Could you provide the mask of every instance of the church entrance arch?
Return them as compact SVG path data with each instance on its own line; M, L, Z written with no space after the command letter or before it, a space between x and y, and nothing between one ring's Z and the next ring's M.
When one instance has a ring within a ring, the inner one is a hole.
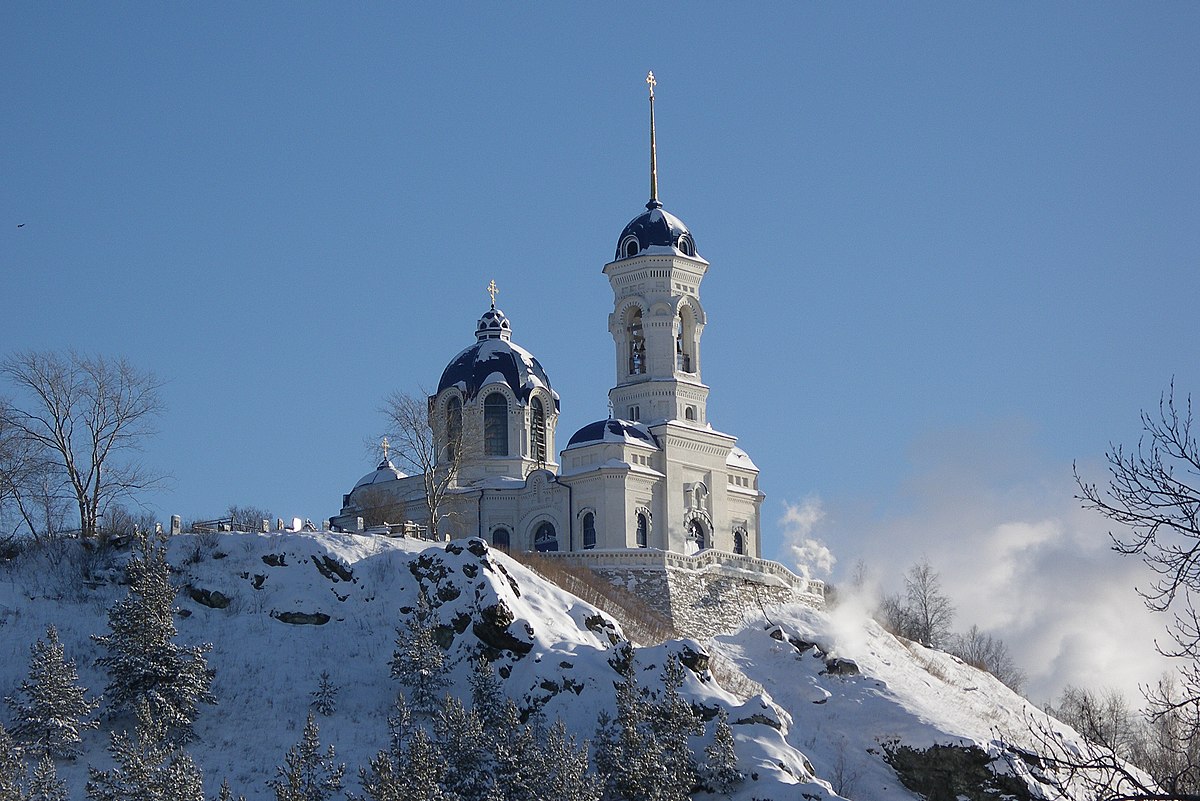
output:
M554 552L559 550L559 546L555 526L549 521L544 521L536 527L533 539L533 543L535 551L540 552Z

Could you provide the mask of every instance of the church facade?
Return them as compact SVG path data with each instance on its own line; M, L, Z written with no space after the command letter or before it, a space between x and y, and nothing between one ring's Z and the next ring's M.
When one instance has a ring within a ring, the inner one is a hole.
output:
M708 387L702 382L702 337L708 322L699 291L709 267L686 224L665 210L658 198L651 79L651 196L646 208L623 228L616 240L613 258L602 268L614 295L608 327L613 341L614 383L608 394L610 415L574 431L560 450L557 428L561 401L540 361L513 340L514 325L493 301L476 325L475 341L449 361L427 406L438 473L449 480L437 525L439 536L481 536L497 547L541 552L582 552L649 551L689 556L711 551L755 560L761 557L761 493L758 468L732 436L713 427L707 415ZM409 532L428 526L425 475L405 475L392 464L385 450L383 461L348 492L331 526L350 531L407 523Z

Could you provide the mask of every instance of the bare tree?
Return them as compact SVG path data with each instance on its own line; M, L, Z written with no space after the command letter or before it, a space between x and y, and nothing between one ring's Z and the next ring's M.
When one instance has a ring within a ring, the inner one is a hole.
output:
M263 508L250 505L243 506L235 505L230 505L225 514L232 522L232 528L237 531L255 532L261 530L264 520L269 521L275 518L272 512Z
M358 490L355 501L362 510L362 514L364 526L369 528L386 524L393 524L402 522L406 519L407 505L402 499L398 499L391 493L379 487L372 487L368 486Z
M1026 678L1025 673L1017 667L1002 639L981 631L977 625L972 625L966 634L954 635L949 642L948 650L967 664L990 673L1015 692L1020 692Z
M942 591L939 574L925 558L913 565L905 575L905 592L903 596L893 595L883 598L877 613L882 625L895 634L934 647L942 647L948 640L955 610L952 602Z
M1173 381L1169 391L1161 396L1156 413L1141 413L1142 435L1135 448L1128 452L1120 445L1110 445L1106 455L1109 477L1103 490L1075 475L1083 507L1097 511L1124 528L1118 532L1108 532L1117 553L1140 556L1156 577L1148 588L1139 589L1148 609L1174 612L1170 632L1174 644L1159 646L1164 655L1181 659L1180 686L1167 693L1162 683L1147 693L1152 714L1173 714L1180 725L1187 725L1189 738L1200 738L1200 621L1194 599L1200 588L1200 444L1193 432L1190 395L1180 407L1176 406Z
M23 401L3 406L3 426L31 451L32 457L52 466L78 510L81 536L94 538L99 532L101 518L109 504L160 484L164 476L145 469L136 459L129 458L153 432L152 423L162 413L161 382L153 373L140 371L124 360L78 354L28 351L14 354L0 364L0 373L10 381Z
M453 433L454 441L436 436L427 399L396 391L388 396L381 410L389 422L389 437L395 447L395 452L411 473L421 475L424 482L424 494L430 537L439 540L439 524L447 518L446 499L455 482L462 456L462 440L461 431Z

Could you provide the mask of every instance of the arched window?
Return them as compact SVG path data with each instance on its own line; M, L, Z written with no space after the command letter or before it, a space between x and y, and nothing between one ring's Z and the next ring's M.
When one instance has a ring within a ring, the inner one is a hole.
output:
M685 409L685 420L690 421L696 421L696 408L693 406L687 406Z
M555 528L551 522L547 521L540 524L536 530L534 537L534 547L537 552L547 552L558 551L558 542Z
M492 456L508 456L508 439L507 422L508 402L505 396L497 391L485 397L484 406L484 435L485 455Z
M642 313L640 308L634 308L628 316L627 335L629 346L629 374L644 374L646 370L646 358L644 333L642 323Z
M547 442L546 419L544 408L541 400L534 396L531 401L531 429L532 458L539 464L546 464L546 446Z
M596 545L596 540L595 517L593 513L589 512L584 515L583 522L583 545L584 549L593 549Z
M697 519L693 519L688 526L687 539L685 543L685 552L689 554L693 554L708 547L706 540L706 534L703 524Z
M628 237L624 244L624 256L627 258L634 256L638 253L638 247L639 249L638 240L634 237Z
M683 312L681 311L680 317L676 321L676 369L683 372L692 372L692 359L690 354L691 346L691 331Z
M459 454L462 432L462 404L460 399L453 396L447 404L446 419L446 445L448 458L452 463Z
M742 555L746 554L746 531L740 527L734 530L733 535L733 549L735 554Z
M649 524L648 517L642 512L638 512L636 516L636 541L637 547L642 548L648 547L648 540Z
M492 543L494 547L507 551L510 547L510 542L511 536L509 530L503 527L497 527L492 533Z

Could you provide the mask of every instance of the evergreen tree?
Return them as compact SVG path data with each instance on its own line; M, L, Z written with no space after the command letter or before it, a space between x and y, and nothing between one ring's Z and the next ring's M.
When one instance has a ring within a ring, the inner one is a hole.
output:
M663 777L665 781L663 789L665 798L675 801L686 801L697 782L697 768L694 755L688 743L690 737L704 734L703 724L689 702L685 701L678 692L685 679L684 669L678 658L668 655L662 671L663 695L649 712L650 727L662 748Z
M112 733L109 750L116 764L112 770L102 771L89 767L89 779L86 786L87 797L95 801L203 801L201 772L186 752L171 741L166 722L155 718L148 701L142 700L137 703L135 736L131 737L126 733Z
M234 801L234 797L227 778L226 776L223 780L218 792L218 796L216 801ZM238 794L237 801L246 801L244 796Z
M413 712L424 717L432 717L437 709L448 686L444 652L434 639L433 613L424 586L419 590L417 606L397 632L396 647L391 664L391 676L400 680L409 693L409 703Z
M275 792L277 801L327 801L342 789L342 780L346 765L335 763L335 749L331 744L323 756L320 751L319 728L310 712L300 742L289 750L285 757L284 765L277 768L278 778L268 783Z
M472 709L479 718L485 734L490 732L499 735L507 720L504 694L501 680L485 657L480 656L472 664L472 670L469 680L472 697Z
M322 716L331 716L336 710L336 697L339 690L333 683L328 672L323 670L320 674L317 689L311 693L312 700L311 704Z
M360 780L367 797L373 801L455 801L443 789L446 776L446 766L440 753L423 728L410 725L398 738L395 730L392 750L378 752L376 757L370 760L367 768L360 769Z
M599 801L601 792L600 782L588 770L587 744L578 747L573 736L569 735L563 721L557 720L544 737L545 769L541 784L539 797L545 801Z
M616 716L612 717L602 711L593 748L597 770L602 784L604 801L664 801L678 797L671 792L665 764L663 746L649 722L649 711L637 681L635 658L632 646L625 644L617 654L614 666L622 678L616 684Z
M70 801L66 785L57 775L54 763L49 754L43 754L36 766L32 775L29 786L28 801Z
M17 721L12 732L15 738L24 743L28 752L38 756L48 754L56 757L71 758L78 756L82 730L99 725L85 718L94 712L98 704L85 698L86 689L78 685L78 676L74 663L66 659L55 626L48 626L45 641L38 639L31 647L28 678L22 682L14 695L6 700L13 710Z
M708 792L723 794L729 793L734 787L745 779L744 775L737 767L735 745L726 710L721 707L715 724L713 742L705 748L706 759L701 778Z
M21 789L27 777L27 770L18 746L1 723L0 726L0 799L18 801L25 801L26 797Z
M486 801L493 797L493 756L488 749L480 719L474 710L468 711L458 699L447 695L435 721L436 744L446 765L446 773L443 785L447 792L460 801Z
M142 534L137 536L137 550L126 566L129 594L114 604L108 615L111 634L94 638L108 652L96 662L107 669L110 679L106 692L111 717L133 710L144 700L155 718L164 724L168 735L181 741L190 739L198 703L216 703L210 691L212 679L204 655L212 645L180 646L173 642L177 632L173 620L173 605L176 591L170 581L170 571L163 544L152 542L149 535Z

